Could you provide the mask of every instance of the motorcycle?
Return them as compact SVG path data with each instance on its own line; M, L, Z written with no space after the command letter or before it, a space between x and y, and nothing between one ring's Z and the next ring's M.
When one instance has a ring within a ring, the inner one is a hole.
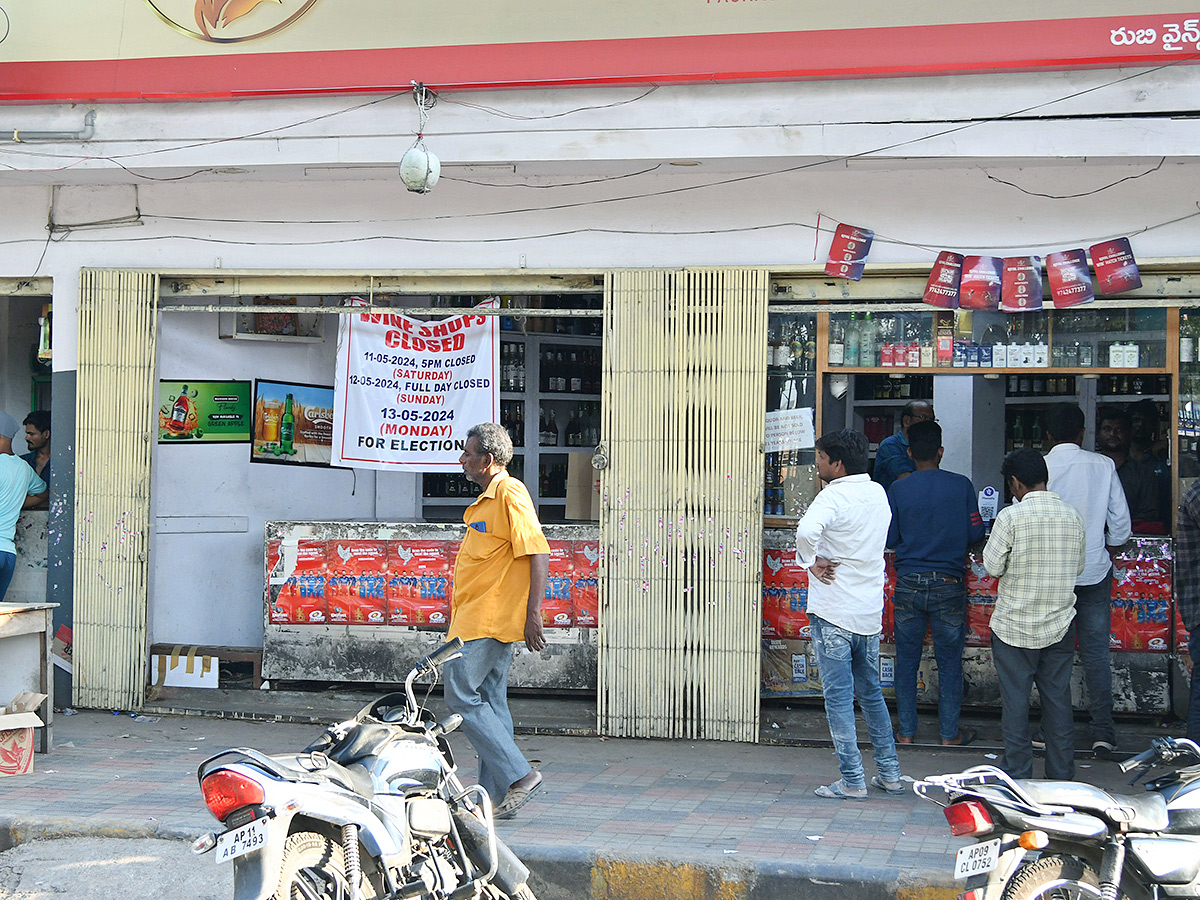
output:
M447 738L463 721L456 713L440 723L416 701L413 685L418 676L436 678L444 662L457 658L463 641L456 638L417 662L405 678L403 693L391 693L362 708L352 719L332 725L302 752L270 756L249 748L228 749L201 763L197 775L205 803L225 830L202 835L191 847L197 855L214 852L218 863L233 862L235 900L363 900L367 898L453 900L481 897L491 900L536 900L526 883L530 872L496 835L491 800L480 785L461 785Z
M1086 783L1014 779L995 766L976 766L960 773L931 776L913 783L917 795L941 805L952 834L976 839L957 853L953 875L966 881L958 900L1119 900L1158 900L1200 897L1200 746L1187 739L1157 738L1148 750L1119 764L1122 773L1137 770L1130 784L1135 784L1159 764L1175 768L1145 783L1146 793L1134 795L1112 794ZM934 787L946 792L945 802L929 794Z

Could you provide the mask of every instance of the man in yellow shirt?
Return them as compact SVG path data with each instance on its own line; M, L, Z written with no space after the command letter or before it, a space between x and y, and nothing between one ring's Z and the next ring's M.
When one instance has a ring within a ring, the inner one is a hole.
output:
M542 784L542 774L532 769L515 744L506 695L515 642L523 640L530 651L537 652L546 647L540 618L549 565L549 549L525 484L506 472L514 451L507 431L495 423L481 423L468 430L466 447L459 460L465 476L484 490L463 516L467 529L456 560L448 640L459 636L464 642L462 656L445 667L445 698L449 710L463 716L463 729L479 755L479 782L497 802L496 818L511 818Z

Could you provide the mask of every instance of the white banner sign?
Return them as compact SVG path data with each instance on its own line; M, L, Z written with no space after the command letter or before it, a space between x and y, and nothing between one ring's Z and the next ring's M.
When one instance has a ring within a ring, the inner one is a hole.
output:
M812 408L797 408L766 412L765 452L769 453L811 448L815 447L815 433Z
M482 422L499 421L498 352L498 317L467 313L436 321L423 321L395 313L375 312L341 316L338 335L332 466L403 471L457 471L469 427ZM476 308L496 308L498 302L491 297Z

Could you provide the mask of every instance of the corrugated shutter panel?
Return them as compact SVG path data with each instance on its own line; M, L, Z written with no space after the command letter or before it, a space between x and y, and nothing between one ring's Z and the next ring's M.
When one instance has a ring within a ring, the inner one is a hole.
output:
M139 709L143 704L145 681L150 474L157 402L154 391L158 276L140 272L86 269L81 272L79 309L76 431L79 436L76 452L73 703L88 708Z
M615 271L606 279L603 429L611 461L602 476L601 535L605 553L601 573L604 605L599 628L598 729L606 735L756 741L758 732L762 529L762 445L765 416L765 343L768 276L764 269Z

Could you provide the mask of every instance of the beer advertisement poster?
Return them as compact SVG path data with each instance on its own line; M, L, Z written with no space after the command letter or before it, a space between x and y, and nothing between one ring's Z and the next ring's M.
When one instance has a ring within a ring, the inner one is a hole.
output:
M1042 310L1042 279L1041 258L1036 256L1004 258L1003 265L1001 296L1001 311L1015 313Z
M1099 290L1102 295L1112 295L1139 288L1142 284L1138 267L1127 238L1119 238L1092 245L1089 250Z
M1000 302L1003 262L1001 258L986 256L966 256L964 260L960 288L959 305L961 309L980 310L996 310Z
M483 315L475 310L499 310L499 298L493 296L472 308L462 308L449 318L426 320L378 309L340 316L335 377L333 466L419 472L458 472L469 429L480 422L499 422L499 315Z
M866 260L874 235L873 231L839 223L834 235L825 267L825 272L827 276L844 278L858 282L862 277Z
M251 440L250 406L250 381L233 381L161 380L159 390L158 443L245 443Z
M960 287L964 257L960 254L949 251L940 251L927 281L923 296L925 303L939 307L953 309L959 307Z
M253 440L251 444L251 462L319 466L330 466L332 456L334 393L333 387L257 379L254 383L254 401Z
M1085 252L1082 248L1050 253L1046 259L1046 264L1052 300L1055 308L1065 308L1089 302L1095 298Z

